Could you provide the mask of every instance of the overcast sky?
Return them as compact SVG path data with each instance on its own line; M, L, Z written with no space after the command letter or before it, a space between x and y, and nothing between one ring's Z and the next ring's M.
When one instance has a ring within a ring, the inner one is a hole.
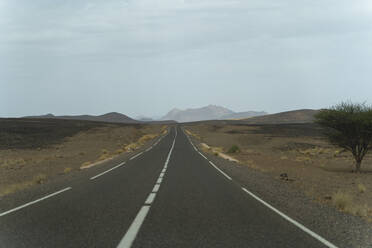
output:
M343 100L364 101L372 104L372 0L136 0L16 0L0 0L0 116L19 116L50 113L59 114L100 114L113 111L121 112L133 117L140 115L155 116L163 115L172 108L198 107L210 104L222 105L235 111L262 110L270 113L301 108L320 108L330 106Z

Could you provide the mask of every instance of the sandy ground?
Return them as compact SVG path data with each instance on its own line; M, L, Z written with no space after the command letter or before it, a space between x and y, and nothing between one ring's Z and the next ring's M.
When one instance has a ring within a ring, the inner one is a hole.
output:
M219 157L217 150L240 161L235 166L247 166L253 169L269 174L275 180L280 180L283 184L288 184L295 189L301 191L315 201L332 206L344 212L362 217L372 223L372 157L369 153L365 159L362 166L363 173L359 174L352 173L354 162L351 154L337 147L331 146L323 136L321 130L318 126L311 124L285 125L228 125L198 124L185 127L201 142L212 147L205 150ZM230 148L235 145L241 150L232 154L228 152Z
M48 135L48 131L44 128L41 136L28 139L30 143L39 143L40 147L31 147L23 148L24 144L20 144L21 148L17 148L16 142L9 142L10 149L3 146L0 150L0 196L4 196L36 184L41 184L51 180L55 177L66 174L80 171L82 166L107 159L122 153L133 151L155 138L164 130L165 126L157 125L137 125L96 124L76 130L73 134L69 133L63 133L59 135L58 140L51 138L50 143L46 142L40 142L40 139L44 140ZM7 136L19 137L19 131L14 132L10 129L2 129L3 132L8 130ZM35 134L37 130L30 130ZM53 128L50 131L52 137Z

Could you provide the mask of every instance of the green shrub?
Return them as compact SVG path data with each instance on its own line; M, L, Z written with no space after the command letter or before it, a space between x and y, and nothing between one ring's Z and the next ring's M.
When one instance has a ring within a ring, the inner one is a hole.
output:
M236 153L240 152L240 148L236 145L235 145L231 146L231 147L228 151L228 153Z

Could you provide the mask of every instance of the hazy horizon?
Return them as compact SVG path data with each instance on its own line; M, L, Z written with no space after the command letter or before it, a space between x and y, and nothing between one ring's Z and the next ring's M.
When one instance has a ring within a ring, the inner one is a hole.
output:
M372 69L372 2L367 0L345 1L327 0L323 1L257 0L252 1L234 0L119 0L97 1L69 0L65 1L27 0L13 1L5 0L0 2L0 88L0 117L18 117L51 113L55 115L102 114L109 112L119 112L134 118L141 115L151 117L164 115L173 108L188 109L214 104L239 112L248 111L263 111L274 113L298 109L320 109L347 100L372 103Z

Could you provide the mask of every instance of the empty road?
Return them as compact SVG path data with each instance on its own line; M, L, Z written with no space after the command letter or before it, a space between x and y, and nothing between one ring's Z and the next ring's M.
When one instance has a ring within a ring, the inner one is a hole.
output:
M15 247L139 247L214 247L335 247L326 240L278 212L250 194L249 189L244 189L216 167L193 146L180 127L174 129L157 144L133 157L110 167L105 168L94 176L83 178L77 185L67 185L59 190L22 204L17 208L9 209L0 213L0 247L10 248Z

